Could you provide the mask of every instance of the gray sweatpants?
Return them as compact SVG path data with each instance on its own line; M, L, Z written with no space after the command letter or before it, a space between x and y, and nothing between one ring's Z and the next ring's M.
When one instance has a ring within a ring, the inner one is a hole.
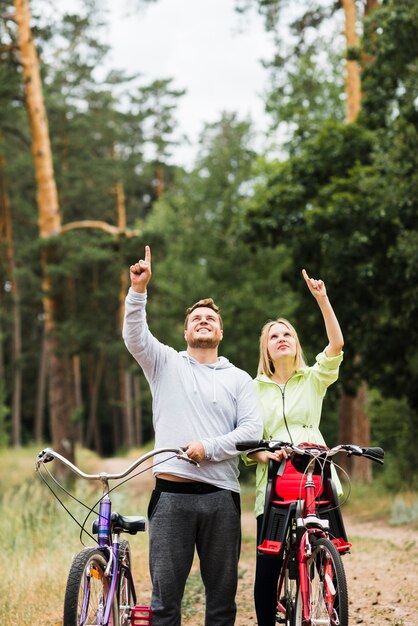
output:
M239 501L239 495L226 490L222 490L211 493L199 494L160 492L153 492L149 508L150 562L150 570L153 587L151 604L153 615L152 620L153 626L181 626L181 603L186 582L192 565L195 546L200 560L200 570L206 593L206 607L205 626L233 626L235 622L236 610L235 598L237 586L237 573L241 539Z

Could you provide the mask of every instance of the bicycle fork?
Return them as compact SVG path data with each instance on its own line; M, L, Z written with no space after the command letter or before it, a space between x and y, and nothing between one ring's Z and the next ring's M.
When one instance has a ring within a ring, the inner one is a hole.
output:
M312 615L311 595L313 591L311 584L310 572L308 566L308 561L312 554L312 548L309 531L305 530L301 538L298 553L299 586L302 611L302 626L338 626L339 621L333 610L336 591L332 578L332 566L329 562L314 564L313 567L318 567L317 574L321 574L321 579L322 593L325 601L323 607L327 614L321 617ZM320 533L319 536L326 537L326 533ZM320 573L319 568L325 568ZM317 530L314 536L318 536Z
M302 536L300 543L298 552L299 586L302 606L303 624L307 626L310 626L311 622L311 614L309 598L310 593L308 571L307 564L307 560L311 553L311 546L308 540L308 533L305 531Z

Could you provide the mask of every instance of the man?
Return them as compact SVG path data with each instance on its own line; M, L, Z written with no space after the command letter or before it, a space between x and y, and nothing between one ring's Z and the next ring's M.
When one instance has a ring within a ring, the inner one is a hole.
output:
M153 402L153 421L156 447L185 446L189 457L199 463L199 467L171 458L154 468L156 483L149 505L150 569L153 586L152 598L153 626L179 626L181 622L181 601L196 549L200 559L200 570L206 593L206 626L231 626L235 623L238 558L240 550L240 509L238 459L235 442L260 438L262 429L251 377L218 355L218 346L223 337L222 320L218 308L212 299L201 300L187 310L184 332L187 350L180 352L160 343L148 330L145 311L147 286L151 277L151 250L146 245L144 258L130 267L131 287L126 299L123 335L126 346L142 368L152 390Z

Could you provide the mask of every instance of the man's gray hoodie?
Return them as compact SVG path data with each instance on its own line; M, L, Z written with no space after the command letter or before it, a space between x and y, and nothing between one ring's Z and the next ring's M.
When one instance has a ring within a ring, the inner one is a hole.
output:
M205 459L198 468L191 464L175 459L165 461L154 469L154 473L168 473L198 481L206 482L224 489L239 491L238 454L234 444L239 441L261 438L262 428L257 401L252 380L247 373L231 364L226 358L222 357L214 364L201 364L188 355L186 351L179 352L159 342L150 332L146 320L146 294L140 294L130 289L126 298L123 337L127 348L142 368L151 388L153 400L153 424L155 432L155 448L181 446L200 440L205 448Z

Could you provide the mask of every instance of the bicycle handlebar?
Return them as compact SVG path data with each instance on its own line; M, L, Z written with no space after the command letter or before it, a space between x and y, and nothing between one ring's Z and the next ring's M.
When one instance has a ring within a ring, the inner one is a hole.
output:
M329 457L333 456L342 451L349 455L362 456L379 463L383 465L384 451L381 447L363 447L352 444L341 444L325 450L320 445L317 449L313 443L309 448L302 448L292 443L275 440L250 440L236 443L237 450L245 452L268 451L282 449L289 453L294 452L298 454L314 457L322 455Z
M103 472L96 474L87 474L60 454L49 448L42 450L38 455L36 463L36 470L38 470L40 465L46 463L50 462L55 459L60 461L79 477L90 480L118 480L126 477L141 464L153 456L163 453L172 453L176 455L179 460L183 460L199 466L195 461L189 458L184 450L176 447L177 448L161 448L153 450L136 459L125 471L117 474L110 474Z

